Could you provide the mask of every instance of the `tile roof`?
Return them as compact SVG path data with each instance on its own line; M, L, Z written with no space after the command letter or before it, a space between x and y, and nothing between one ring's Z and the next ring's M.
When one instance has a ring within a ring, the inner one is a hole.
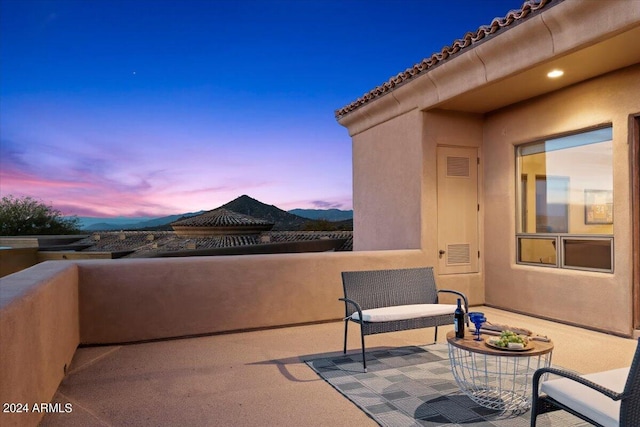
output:
M224 208L218 208L199 215L175 221L170 225L185 227L245 227L252 228L258 226L274 226L271 222L234 212Z
M272 242L276 243L283 242L290 242L316 240L325 238L332 239L339 239L343 238L347 239L343 246L338 251L352 251L353 247L353 231L273 231L265 234L269 236Z
M96 233L77 242L91 246L81 252L113 252L134 251L126 257L136 258L153 256L162 252L177 252L186 250L224 248L272 243L294 242L327 239L347 239L339 251L351 251L353 247L353 231L269 231L253 234L237 235L239 234L225 235L189 237L181 236L172 231L106 231Z
M463 38L454 41L452 45L443 47L443 49L393 77L386 82L370 91L346 106L335 111L335 116L338 121L348 114L371 101L392 91L396 88L447 60L464 50L474 46L503 29L515 25L552 2L558 3L564 0L527 0L520 9L509 11L505 18L494 18L490 25L484 25L474 32L467 32Z

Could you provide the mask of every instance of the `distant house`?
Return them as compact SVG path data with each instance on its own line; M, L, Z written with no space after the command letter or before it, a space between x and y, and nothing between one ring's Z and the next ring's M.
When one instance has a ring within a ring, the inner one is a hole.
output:
M337 121L347 128L352 138L354 178L354 250L422 249L425 264L437 267L439 286L463 290L476 302L625 335L640 329L640 186L638 174L640 146L640 2L627 0L583 1L542 0L526 2L522 8L481 28L403 72L336 112Z
M232 235L243 235L258 234L263 231L268 231L273 228L274 223L238 213L224 208L218 208L198 215L178 220L170 224L177 236L199 236Z

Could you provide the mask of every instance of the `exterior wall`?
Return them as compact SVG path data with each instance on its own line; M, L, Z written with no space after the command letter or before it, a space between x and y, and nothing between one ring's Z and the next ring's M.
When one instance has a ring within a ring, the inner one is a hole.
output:
M481 149L483 134L483 116L442 111L424 112L413 110L365 130L353 136L354 187L354 251L363 251L422 248L422 263L435 268L439 287L459 290L465 293L472 304L482 304L484 300L484 291L482 267L478 273L446 275L438 274L437 160L437 146L473 147Z
M78 293L77 268L73 264L57 262L46 262L0 279L0 403L27 403L31 405L51 400L64 376L79 343ZM3 426L20 425L36 425L43 414L30 411L27 413L1 413L0 419Z
M353 161L354 251L384 250L393 249L420 249L421 194L422 158L422 112L413 110L371 128L353 137Z
M0 236L0 246L15 248L39 248L39 240L38 236L20 236L10 237Z
M439 225L437 203L437 164L436 160L437 148L442 146L479 148L478 154L482 159L483 119L481 115L459 113L435 110L423 113L424 126L423 143L423 175L422 200L421 247L424 252L427 265L438 266L438 235L437 231ZM483 262L484 256L481 252L479 273L438 275L437 280L440 287L457 290L466 294L471 304L484 304L484 285ZM478 200L482 200L482 173L478 175ZM479 247L482 248L483 237L482 226L480 228ZM481 224L484 209L480 209L479 220Z
M95 261L79 261L81 344L117 343L317 322L341 319L344 315L344 304L337 300L343 295L341 271L425 266L421 251L375 251L377 252L261 255L167 259L150 259Z
M633 328L632 317L633 298L632 279L632 231L630 189L629 128L629 115L640 112L640 64L533 100L506 108L489 115L486 122L484 154L485 198L485 240L486 302L491 305L630 336ZM613 123L614 175L614 274L515 265L516 253L515 145L533 141L558 134L575 131L606 123Z
M33 247L31 248L16 248L0 249L0 277L3 277L30 267L38 263L38 247Z
M113 259L113 252L87 252L65 251L52 251L40 250L37 255L38 262L50 261L57 260L70 260L93 259Z

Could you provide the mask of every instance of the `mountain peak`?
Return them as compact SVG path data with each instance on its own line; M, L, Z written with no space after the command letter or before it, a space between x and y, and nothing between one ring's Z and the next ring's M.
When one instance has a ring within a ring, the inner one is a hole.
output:
M307 219L301 217L287 212L272 205L268 205L246 195L243 195L220 207L238 213L266 220L275 224L273 230L298 230L303 224L307 222Z
M321 219L331 221L340 221L352 219L352 211L314 210L297 209L289 212L283 210L273 205L268 205L244 194L220 207L241 214L264 220L275 224L272 230L277 231L289 231L303 229L309 221ZM87 218L80 217L82 230L123 230L160 229L170 230L170 223L190 217L202 214L206 211L199 211L177 215L173 215L139 222L132 218L121 219L115 218Z

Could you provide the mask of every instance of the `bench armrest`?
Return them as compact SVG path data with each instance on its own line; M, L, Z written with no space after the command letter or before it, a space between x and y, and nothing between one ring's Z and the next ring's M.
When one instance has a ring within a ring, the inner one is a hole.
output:
M345 319L343 320L352 319L350 315L347 315L348 311L348 305L351 304L354 306L359 315L359 319L363 319L362 309L361 308L357 302L348 298L339 298L339 301L344 301L345 303ZM359 323L362 320L358 320Z
M468 306L468 301L466 295L463 293L458 291L446 289L437 290L437 293L442 293L440 292L454 294L458 296L463 300L465 312L466 325L469 326L469 322L468 313L469 313Z

